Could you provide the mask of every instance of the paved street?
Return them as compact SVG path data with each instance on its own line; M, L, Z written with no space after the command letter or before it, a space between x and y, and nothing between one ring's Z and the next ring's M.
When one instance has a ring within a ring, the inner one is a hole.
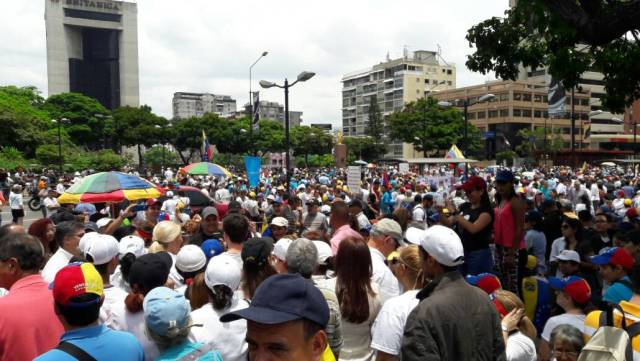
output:
M30 209L27 205L27 203L30 198L25 198L25 216L23 220L23 224L26 229L35 221L42 218L42 212L40 211L35 212ZM2 225L6 224L12 221L12 218L10 209L8 206L4 206L1 213L2 217Z

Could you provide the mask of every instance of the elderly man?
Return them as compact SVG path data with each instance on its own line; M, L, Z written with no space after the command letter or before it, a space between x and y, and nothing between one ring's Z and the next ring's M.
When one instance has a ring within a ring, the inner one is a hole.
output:
M326 234L328 230L328 221L326 216L319 211L320 203L314 199L310 199L306 204L307 210L303 217L303 227L302 236L312 240L322 240L326 239Z
M60 248L53 254L44 267L42 271L42 276L46 282L52 282L57 272L69 263L73 256L82 256L79 248L80 240L85 234L84 226L82 223L74 221L66 221L57 224L54 239Z
M371 229L368 244L371 255L373 272L372 275L372 280L380 286L380 296L382 303L392 297L398 296L400 292L399 284L397 279L385 263L388 256L400 246L405 244L403 238L401 226L395 221L390 219L385 218L378 221Z
M52 295L48 285L38 273L44 259L43 249L40 241L27 234L14 233L3 238L0 243L0 287L10 290L9 294L0 299L0 360L30 360L42 353L56 346L60 336L63 332L63 328L54 311Z

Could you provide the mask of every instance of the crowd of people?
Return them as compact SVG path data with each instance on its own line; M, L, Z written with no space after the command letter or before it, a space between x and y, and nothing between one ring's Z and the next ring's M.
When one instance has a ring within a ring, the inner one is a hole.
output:
M289 182L282 174L263 171L259 184L252 187L244 177L193 176L169 170L149 179L163 189L163 198L103 204L59 204L57 197L85 175L32 177L34 191L42 195L43 217L23 228L25 193L18 174L0 177L0 183L7 191L0 203L11 208L12 221L0 227L0 360L355 360L462 360L557 361L613 359L640 360L640 222L640 187L635 176L620 169L558 167L531 169L472 169L468 178L446 167L402 173L395 167L364 169L357 188L341 169L296 170ZM196 187L210 202L199 209L180 188L185 186Z

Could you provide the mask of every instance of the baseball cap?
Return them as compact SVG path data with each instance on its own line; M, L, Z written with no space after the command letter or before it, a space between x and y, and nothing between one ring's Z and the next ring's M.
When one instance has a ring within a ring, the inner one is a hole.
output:
M229 256L225 255L211 258L204 274L205 283L212 291L214 286L220 285L224 285L235 291L237 290L240 284L242 271L235 260Z
M580 277L574 276L571 276L562 278L553 277L549 277L549 285L553 288L557 290L561 290L568 294L573 300L580 304L586 303L591 297L591 290L589 285L587 281Z
M99 265L106 264L119 254L119 243L113 236L104 234L97 234L96 236L89 239L85 245L84 253L85 257L90 256L94 265Z
M422 241L425 236L425 230L415 227L408 227L405 233L405 237L404 237L406 241L412 244L420 246Z
M170 198L174 196L174 193L172 191L168 191L165 193L166 197Z
M447 227L439 225L434 225L425 231L425 237L421 240L421 245L424 250L441 264L447 266L451 267L460 265L464 263L464 252L461 240L455 231Z
M96 221L96 226L97 224L98 228L101 228L106 226L114 220L112 218L104 217L105 218L100 218L100 219Z
M213 215L217 217L219 217L218 212L216 208L211 206L207 206L209 207L205 207L202 212L202 219L206 219L209 216Z
M458 187L457 188L467 192L471 191L475 189L481 189L485 190L488 188L484 179L478 176L471 176L468 180Z
M560 253L556 258L561 261L572 261L578 263L580 263L580 257L578 253L576 251L572 250L564 250L560 252Z
M149 199L147 199L146 204L147 207L152 206L156 204L161 204L162 202L157 199L153 198Z
M269 277L257 288L251 301L251 305L247 308L228 313L219 318L221 322L230 322L241 318L262 324L278 324L301 319L309 320L325 328L329 319L329 310L326 300L319 289L299 275L289 274L280 274Z
M210 259L224 252L224 248L218 239L209 239L207 240L206 240L201 244L201 248L205 255L207 259Z
M403 238L401 226L395 221L387 218L383 218L377 222L372 226L371 232L392 237L394 239L402 246L405 245L404 239Z
M318 264L321 265L325 265L327 264L327 260L328 258L333 256L330 245L327 243L323 241L319 241L315 240L317 241L312 241L316 247L318 252Z
M173 263L172 257L167 252L157 252L143 255L135 260L131 267L129 274L129 285L139 284L146 289L152 289L164 285L166 282Z
M166 287L157 287L152 290L144 297L143 306L145 322L148 329L158 335L171 337L176 335L181 331L190 326L190 314L191 308L189 303L183 294Z
M122 237L119 243L119 256L120 258L124 257L127 253L132 253L138 258L146 253L144 240L138 236L132 235Z
M275 197L273 201L274 203L281 204L282 202L282 198L278 196L279 197Z
M634 264L634 260L632 256L624 249L619 247L612 247L605 252L599 255L590 257L593 264L600 265L604 265L608 264L615 265L619 265L627 270L631 270Z
M273 218L270 224L273 225L281 227L288 227L289 223L287 219L283 217L276 217L274 218Z
M489 273L483 273L476 275L469 275L465 278L468 283L481 289L487 293L487 294L491 294L497 290L502 288L501 283L498 277L493 274Z
M55 302L63 306L82 307L97 303L103 295L104 291L102 278L92 263L70 263L57 272L53 282L50 286ZM72 299L87 294L96 295L96 299L83 302L74 302Z
M181 248L176 257L175 268L183 272L195 272L201 270L206 264L207 259L202 249L196 245L186 245Z
M79 242L78 248L80 251L80 253L84 255L86 250L88 246L93 240L93 239L97 238L101 235L100 234L96 232L89 232L84 234L81 238Z
M508 170L501 170L499 171L498 171L495 178L496 182L513 182L514 180L514 176L512 172Z
M272 254L278 258L278 259L282 261L286 261L286 257L287 251L293 240L292 240L288 238L282 238L275 243Z
M268 237L255 237L248 240L244 243L243 248L241 252L241 257L245 265L253 265L257 267L260 267L266 263L270 254L272 253L274 247L273 243L273 239Z
M271 194L270 194L267 196L267 200L275 201L275 196Z
M90 222L92 221L85 223L84 227L85 231L96 232L100 231L98 225L94 222Z

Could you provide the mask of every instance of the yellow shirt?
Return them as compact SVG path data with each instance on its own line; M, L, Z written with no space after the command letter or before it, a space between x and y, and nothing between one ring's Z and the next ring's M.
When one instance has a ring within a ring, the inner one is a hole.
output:
M585 316L584 333L585 342L588 342L589 340L595 333L599 326L599 320L602 311L594 311ZM640 321L640 305L635 304L625 301L621 301L619 304L624 312L626 320L627 326ZM632 347L634 354L634 359L640 358L640 337L635 337L632 341ZM615 327L620 327L622 320L622 316L619 311L615 310L613 319Z
M320 360L321 361L336 361L335 357L332 352L328 344Z

